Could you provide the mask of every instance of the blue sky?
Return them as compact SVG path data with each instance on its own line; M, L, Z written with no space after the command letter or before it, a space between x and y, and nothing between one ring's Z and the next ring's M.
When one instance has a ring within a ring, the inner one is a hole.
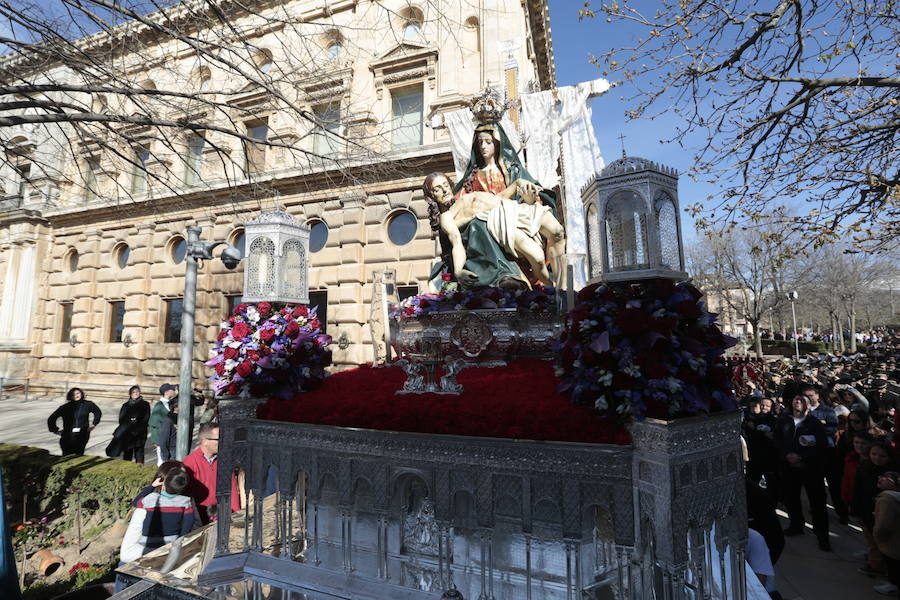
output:
M676 123L674 118L665 115L649 120L626 120L625 113L632 105L622 97L630 95L632 90L624 84L593 100L592 106L594 126L604 159L607 163L621 157L621 143L617 136L624 135L627 154L653 160L675 168L685 174L692 166L692 152L673 143L660 143L674 134ZM610 24L600 17L579 22L578 14L583 2L572 0L549 0L551 25L558 86L569 85L603 76L600 69L590 63L590 53L600 54L609 48L626 44L636 37L636 32L621 24ZM697 238L692 218L683 212L683 208L717 192L717 187L707 183L693 181L683 173L679 180L679 198L682 209L682 226L686 243ZM615 77L608 77L609 82L616 81Z

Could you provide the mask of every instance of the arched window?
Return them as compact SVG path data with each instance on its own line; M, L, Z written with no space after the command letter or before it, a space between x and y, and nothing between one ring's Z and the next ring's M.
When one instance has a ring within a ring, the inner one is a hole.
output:
M468 51L477 53L481 51L480 32L480 24L479 19L475 16L471 16L465 20L463 32L463 48Z
M273 64L272 53L269 49L263 49L254 56L254 61L258 69L262 73L268 73Z
M324 34L322 42L323 47L326 49L326 53L329 59L333 59L340 55L344 48L344 39L338 30L332 30Z
M421 32L424 21L424 16L422 12L419 8L412 6L407 6L398 13L401 19L400 27L401 26L402 39L408 40L418 38Z
M210 68L206 66L200 66L195 69L192 78L196 87L201 91L207 90L211 81L212 74Z

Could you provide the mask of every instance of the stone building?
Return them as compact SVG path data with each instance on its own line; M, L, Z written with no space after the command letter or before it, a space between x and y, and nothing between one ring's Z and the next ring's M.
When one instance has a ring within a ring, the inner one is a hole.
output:
M153 385L176 378L178 367L186 226L201 226L201 239L243 243L242 226L261 210L280 206L311 227L310 294L330 335L350 341L346 348L332 347L338 366L365 363L372 355L368 324L373 272L394 268L401 296L424 290L436 253L420 188L425 173L454 170L447 130L425 126L436 115L457 109L487 85L506 85L509 93L546 89L556 84L546 3L535 0L485 0L477 4L442 0L371 2L367 0L298 0L279 3L259 0L260 11L233 24L252 38L258 72L287 71L301 49L318 68L289 78L290 102L316 116L309 122L280 110L253 86L237 89L227 71L199 62L186 44L147 37L140 54L115 57L148 90L194 85L206 94L224 94L235 112L222 115L221 126L239 128L245 145L213 130L201 136L187 128L160 139L132 125L130 158L101 153L68 125L2 131L8 157L0 175L4 189L0 217L0 377L31 377L34 383L138 383ZM217 260L202 263L198 278L194 377L200 382L208 375L203 365L221 322L242 292L242 267L230 272ZM302 23L312 34L296 45L286 22ZM40 175L28 168L49 147L51 159L41 160ZM259 14L278 8L279 20L260 21ZM302 146L307 158L298 161L286 148ZM104 97L94 97L92 111L105 111ZM353 153L355 140L366 140L365 152Z

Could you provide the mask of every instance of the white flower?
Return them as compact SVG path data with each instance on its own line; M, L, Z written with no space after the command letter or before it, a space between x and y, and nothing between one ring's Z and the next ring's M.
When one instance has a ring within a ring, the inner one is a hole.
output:
M641 306L641 301L636 299L633 299L626 302L626 308L640 308Z
M260 315L256 308L252 306L249 306L246 312L246 319L253 324L257 324L259 320Z
M682 387L682 382L674 377L668 377L667 380L667 384L670 392L674 393L680 391Z
M605 396L601 396L596 399L594 404L594 408L600 410L604 410L608 408L608 404L607 400Z

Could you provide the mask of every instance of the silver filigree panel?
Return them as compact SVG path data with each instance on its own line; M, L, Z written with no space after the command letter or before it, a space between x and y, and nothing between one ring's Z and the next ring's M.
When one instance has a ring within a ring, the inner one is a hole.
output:
M307 290L307 259L302 241L295 239L284 242L281 258L284 290L282 295L290 297L297 297L301 298L308 297Z
M679 249L679 238L674 203L668 195L661 191L656 202L658 230L660 249L660 261L662 266L678 271L682 270Z
M600 231L599 215L595 204L591 204L588 210L587 219L588 246L589 254L590 277L594 278L602 275L602 249Z
M267 297L275 294L275 243L267 237L257 237L251 244L248 257L248 264L247 289L244 295Z

